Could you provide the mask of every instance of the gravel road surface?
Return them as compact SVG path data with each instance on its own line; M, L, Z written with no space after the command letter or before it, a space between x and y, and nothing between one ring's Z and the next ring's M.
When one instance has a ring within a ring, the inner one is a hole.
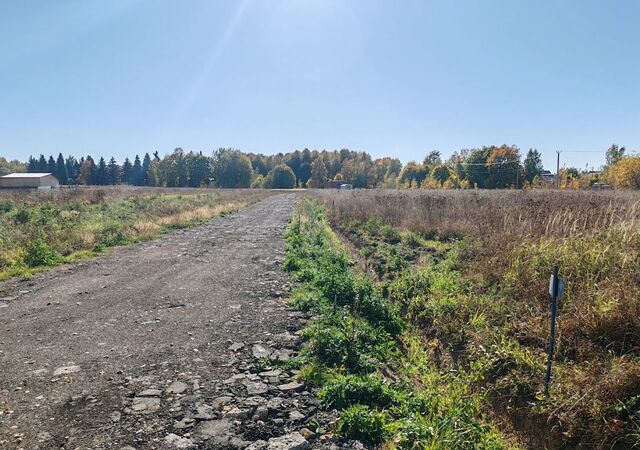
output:
M0 449L149 449L230 448L275 449L322 448L328 441L314 423L332 420L319 411L316 398L297 380L296 373L268 363L290 359L299 345L299 332L307 318L286 308L281 298L286 295L287 279L280 269L284 256L283 236L294 204L294 194L281 194L270 197L242 211L196 228L177 231L157 240L115 249L104 256L39 274L28 280L12 280L0 283Z

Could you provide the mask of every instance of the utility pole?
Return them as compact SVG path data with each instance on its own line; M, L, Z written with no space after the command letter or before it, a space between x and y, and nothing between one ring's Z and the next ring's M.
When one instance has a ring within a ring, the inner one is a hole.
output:
M561 187L561 182L559 170L560 166L560 155L561 151L559 150L556 151L557 155L557 168L556 172L557 182L557 188L560 189Z

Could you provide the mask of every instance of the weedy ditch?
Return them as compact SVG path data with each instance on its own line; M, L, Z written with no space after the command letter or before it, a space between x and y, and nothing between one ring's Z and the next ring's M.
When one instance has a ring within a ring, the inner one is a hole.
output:
M341 414L334 431L346 438L360 440L370 446L404 449L419 448L496 449L513 447L483 415L484 394L471 389L478 376L475 371L443 371L432 361L433 350L408 316L420 313L396 298L416 286L428 279L430 283L446 291L455 281L445 268L453 264L444 253L446 243L434 242L430 245L420 236L396 235L394 230L381 227L390 242L401 242L417 251L402 250L401 257L405 261L417 261L432 253L438 268L431 274L419 274L420 279L411 279L405 273L411 264L383 264L388 248L381 250L375 259L384 269L376 270L385 283L376 283L356 269L345 248L330 227L324 209L307 198L298 203L298 210L286 235L287 254L284 266L299 284L291 299L292 306L314 313L315 321L304 333L307 345L296 361L306 382L321 387L319 395L325 407L338 409ZM445 312L449 309L445 298L432 307Z

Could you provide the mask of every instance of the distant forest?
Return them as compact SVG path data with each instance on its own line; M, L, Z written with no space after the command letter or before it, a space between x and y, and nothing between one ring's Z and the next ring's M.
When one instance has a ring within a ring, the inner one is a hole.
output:
M429 152L421 162L411 161L404 166L398 158L386 157L374 159L367 153L349 150L318 151L306 149L272 155L248 153L229 148L219 148L210 157L200 152L188 151L178 148L161 158L158 152L127 158L121 164L114 158L73 157L64 155L31 157L26 163L7 161L0 156L0 172L49 172L55 174L61 184L100 185L128 184L138 186L194 187L213 186L228 188L264 188L324 187L332 180L352 185L356 188L509 188L540 187L553 181L553 176L544 175L540 152L531 148L523 159L519 148L513 145L502 145L460 150L444 161L438 151ZM601 179L600 171L595 174L568 168L561 171L563 187L588 187ZM633 176L637 157L626 157L624 148L614 144L606 151L607 161L606 170L625 160L625 177ZM625 187L633 187L635 180L631 180Z

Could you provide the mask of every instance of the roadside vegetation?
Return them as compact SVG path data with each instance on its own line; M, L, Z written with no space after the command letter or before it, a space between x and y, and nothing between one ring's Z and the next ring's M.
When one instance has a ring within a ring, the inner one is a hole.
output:
M376 290L397 312L435 374L453 374L461 387L451 387L477 400L477 411L486 413L504 433L529 448L640 448L640 272L640 198L633 194L534 192L415 192L386 191L365 193L314 193L327 210L332 225L373 280ZM549 329L549 276L553 265L559 265L561 277L567 282L564 296L559 305L556 350L550 396L544 396L544 376ZM426 369L415 365L418 374ZM404 352L412 347L399 345Z
M482 413L483 394L470 389L474 374L464 371L442 371L431 357L432 348L427 345L421 332L412 322L405 319L404 305L394 299L405 286L386 283L378 284L360 272L350 259L346 249L331 229L324 209L309 200L302 200L287 236L287 255L284 266L300 284L292 296L292 305L314 313L317 318L305 334L308 345L297 362L306 381L321 388L319 395L326 407L339 409L341 415L334 431L346 438L360 440L370 446L383 444L389 448L417 448L495 449L512 447ZM403 242L417 251L411 255L443 254L443 243L428 240L411 232L398 233L382 226L380 232L392 234L388 242ZM389 266L389 279L397 278L403 267ZM448 260L444 258L440 264L449 265Z
M110 247L151 239L173 229L188 227L200 224L216 216L237 210L267 196L269 192L243 191L172 191L159 189L155 191L140 189L115 188L111 189L83 189L55 192L33 192L28 194L8 190L0 195L0 279L29 274L42 269L98 254Z

